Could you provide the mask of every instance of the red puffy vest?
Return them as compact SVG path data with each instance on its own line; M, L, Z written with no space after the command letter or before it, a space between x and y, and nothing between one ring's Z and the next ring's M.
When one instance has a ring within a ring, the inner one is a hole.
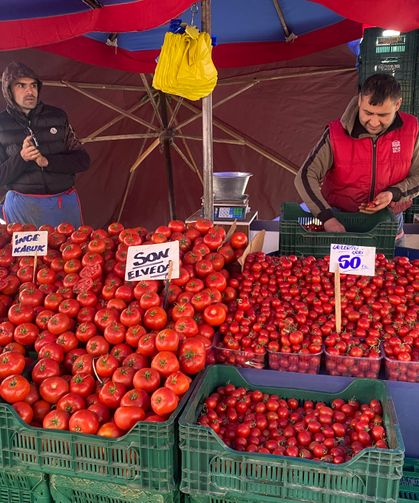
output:
M360 204L373 200L377 194L405 179L409 172L415 143L418 132L418 120L413 116L399 111L403 123L402 127L379 136L374 144L371 138L352 138L342 126L340 120L332 121L329 125L331 147L333 152L334 162L332 167L327 173L322 185L322 194L330 205L345 211L357 212Z

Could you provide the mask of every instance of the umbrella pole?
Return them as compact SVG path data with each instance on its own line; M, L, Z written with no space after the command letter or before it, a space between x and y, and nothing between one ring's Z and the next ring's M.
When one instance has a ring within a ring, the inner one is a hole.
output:
M213 189L213 135L212 112L212 94L202 99L202 114L203 136L203 183L204 191L203 195L204 207L204 217L213 220L213 208L214 204ZM211 34L211 0L202 0L201 30Z
M170 132L168 129L168 119L167 110L166 95L162 92L160 92L160 114L162 122L163 130L161 141L163 147L163 151L165 159L167 177L169 202L169 216L171 221L176 218L175 202L174 189L173 170L170 147L172 140L170 136Z

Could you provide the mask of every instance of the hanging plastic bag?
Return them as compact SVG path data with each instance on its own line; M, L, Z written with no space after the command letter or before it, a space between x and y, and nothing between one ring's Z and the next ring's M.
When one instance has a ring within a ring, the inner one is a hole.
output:
M184 33L166 33L153 80L153 87L167 93L183 97L194 101L209 95L216 86L218 74L211 57L212 48L210 35L205 32L200 33L194 26L186 26Z

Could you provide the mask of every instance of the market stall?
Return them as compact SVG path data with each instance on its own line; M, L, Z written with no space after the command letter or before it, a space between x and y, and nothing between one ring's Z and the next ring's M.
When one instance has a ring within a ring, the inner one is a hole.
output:
M164 219L152 204L159 225L146 227L134 214L132 227L115 221L106 225L73 227L63 222L56 227L13 224L0 226L0 396L0 481L5 501L63 502L83 501L102 502L223 503L288 501L315 501L319 503L396 502L402 486L408 499L418 494L416 460L404 465L405 456L418 457L419 436L413 420L418 405L411 399L419 390L419 355L417 326L419 266L417 257L393 257L396 225L386 209L374 218L360 214L341 215L345 224L355 221L357 230L341 235L326 232L294 202L284 206L274 255L251 250L252 226L256 226L257 200L247 193L248 172L232 177L245 182L228 192L228 176L219 175L221 182L212 185L210 132L205 170L203 208L214 187L216 215L212 223L196 205L190 219ZM141 15L150 7L147 29L164 21L159 14L178 15L178 10L155 9L152 2L125 2L108 10L95 0L87 0L71 31L57 30L65 44L87 32L134 21L124 17L135 4L141 4ZM160 145L167 147L169 120L158 107L146 76L142 77L143 90L156 118L160 116L162 129L124 109L113 110L153 131L134 139L154 140L132 160L131 173ZM292 174L290 163L222 124L226 132ZM48 43L49 21L44 12L35 23L44 26L42 44ZM278 2L273 3L287 38L291 32ZM358 21L332 23L345 39L344 27L360 28ZM360 246L375 247L367 266L362 262ZM332 257L331 244L345 247L345 256ZM211 129L211 100L207 101L205 127ZM82 85L64 85L85 96ZM33 45L34 32L26 32L25 43ZM17 28L31 27L30 21L18 20ZM303 37L295 45L296 52L305 46ZM179 10L189 7L190 2L177 3ZM400 483L404 469L412 475ZM346 255L355 244L357 256ZM79 5L69 1L70 9L81 10ZM389 12L381 6L379 15Z

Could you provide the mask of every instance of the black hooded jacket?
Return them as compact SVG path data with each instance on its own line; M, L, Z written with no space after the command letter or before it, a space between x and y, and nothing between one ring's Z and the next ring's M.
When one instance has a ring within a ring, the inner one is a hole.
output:
M43 84L31 69L20 63L13 62L8 65L3 73L2 80L2 92L7 104L6 110L0 112L0 188L8 190L13 190L27 194L55 194L66 191L74 185L76 173L88 170L90 163L89 156L75 135L68 121L66 113L61 109L38 102L37 106L26 116L15 103L11 90L11 83L18 78L34 78L38 83L38 92ZM33 161L24 161L20 154L24 138L30 134L29 127L38 141L40 152L47 158L49 163L47 167L42 169Z

